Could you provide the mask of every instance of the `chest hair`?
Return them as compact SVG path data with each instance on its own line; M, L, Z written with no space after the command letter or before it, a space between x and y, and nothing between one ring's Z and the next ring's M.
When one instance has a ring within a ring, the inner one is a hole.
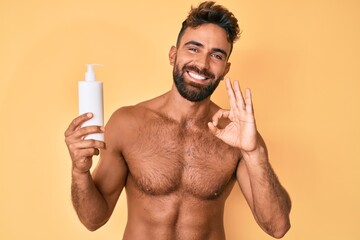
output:
M219 197L231 183L234 179L234 175L238 162L238 152L233 148L221 141L211 134L207 128L206 123L201 126L197 125L180 124L170 120L164 119L157 119L157 121L147 121L146 125L143 125L139 127L135 143L124 151L124 156L128 164L130 174L139 190L146 194L157 195L165 195L177 191L188 194L203 199L213 199Z

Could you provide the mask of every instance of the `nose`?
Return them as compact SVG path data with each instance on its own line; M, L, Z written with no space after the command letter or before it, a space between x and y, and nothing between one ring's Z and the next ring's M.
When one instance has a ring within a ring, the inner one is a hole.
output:
M195 61L195 65L199 67L201 69L209 69L210 63L210 56L209 58L208 54L198 54L196 59Z

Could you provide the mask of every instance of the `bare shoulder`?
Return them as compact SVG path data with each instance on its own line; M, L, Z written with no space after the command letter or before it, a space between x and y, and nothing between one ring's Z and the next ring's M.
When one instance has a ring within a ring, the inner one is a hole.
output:
M106 126L106 131L110 131L123 134L127 131L125 130L130 130L134 128L141 120L146 113L146 109L137 105L133 105L135 106L128 106L122 107L116 110L111 116Z
M118 129L119 125L125 126L134 125L137 123L142 122L148 118L153 114L154 114L155 110L152 106L152 102L150 101L146 101L148 102L142 102L138 104L130 106L125 106L118 109L113 113L109 120L108 124L116 126Z
M130 120L137 120L135 119L142 115L141 114L142 108L137 105L133 105L135 106L125 106L118 109L113 113L109 120L109 124L119 125L120 124L124 121L128 122L128 124Z
M125 106L121 107L114 112L107 123L105 128L109 135L112 140L117 142L126 139L127 142L134 137L133 135L139 132L139 128L149 121L157 116L156 110L156 106L153 105L157 102L153 100L147 100L149 101L139 103L139 104L129 106Z

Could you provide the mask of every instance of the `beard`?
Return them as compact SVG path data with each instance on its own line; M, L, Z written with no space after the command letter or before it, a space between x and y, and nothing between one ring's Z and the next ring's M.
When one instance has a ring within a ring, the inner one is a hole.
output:
M180 71L180 67L175 63L173 71L173 75L174 83L177 89L181 96L188 100L192 102L199 102L203 100L212 95L215 90L223 78L222 74L216 79L214 74L206 70L200 70L197 66L185 64ZM210 83L207 85L198 84L193 82L189 83L185 83L184 79L184 75L186 71L191 71L204 76L210 80Z

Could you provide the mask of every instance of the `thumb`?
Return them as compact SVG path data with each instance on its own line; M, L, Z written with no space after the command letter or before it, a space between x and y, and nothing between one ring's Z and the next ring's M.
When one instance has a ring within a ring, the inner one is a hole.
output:
M220 130L215 126L213 122L208 122L208 125L210 132L214 134L215 135L217 135Z

